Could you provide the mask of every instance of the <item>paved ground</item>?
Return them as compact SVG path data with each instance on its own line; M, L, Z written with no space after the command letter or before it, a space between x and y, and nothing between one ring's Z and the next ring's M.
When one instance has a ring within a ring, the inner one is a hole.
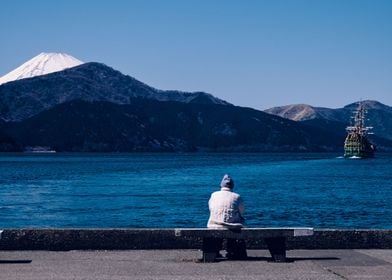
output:
M330 279L392 279L392 250L296 250L287 252L291 262L287 263L275 263L269 262L269 253L264 250L248 250L249 259L245 261L231 261L225 260L215 263L206 264L196 262L201 253L196 250L129 250L125 251L77 251L61 252L39 251L0 251L0 279L35 279L39 280L52 279L204 279L233 279L237 280L246 279L315 279L319 280Z

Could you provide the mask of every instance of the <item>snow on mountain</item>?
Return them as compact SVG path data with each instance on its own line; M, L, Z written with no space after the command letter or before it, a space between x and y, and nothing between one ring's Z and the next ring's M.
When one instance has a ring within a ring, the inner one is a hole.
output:
M84 63L70 55L63 53L45 53L43 52L31 59L12 71L5 75L0 78L0 85L11 81L43 75L59 71L79 65Z

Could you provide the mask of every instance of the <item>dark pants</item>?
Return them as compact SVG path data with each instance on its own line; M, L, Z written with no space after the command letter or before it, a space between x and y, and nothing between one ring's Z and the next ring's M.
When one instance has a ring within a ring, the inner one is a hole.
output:
M244 240L240 239L227 239L226 250L227 252L226 257L230 259L245 259L247 258L246 245ZM217 252L218 254L220 250L222 250L223 239L218 239L216 240L217 244Z

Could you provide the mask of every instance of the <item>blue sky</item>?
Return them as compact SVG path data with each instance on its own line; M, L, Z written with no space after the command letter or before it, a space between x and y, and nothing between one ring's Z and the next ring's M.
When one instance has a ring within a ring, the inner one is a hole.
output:
M66 52L85 62L94 61L101 62L157 88L190 91L206 91L237 105L263 109L274 106L298 103L337 108L361 99L374 99L392 106L392 1L374 0L363 1L359 0L308 0L235 1L225 0L143 0L137 1L71 0L55 1L3 0L0 4L0 77L41 52Z

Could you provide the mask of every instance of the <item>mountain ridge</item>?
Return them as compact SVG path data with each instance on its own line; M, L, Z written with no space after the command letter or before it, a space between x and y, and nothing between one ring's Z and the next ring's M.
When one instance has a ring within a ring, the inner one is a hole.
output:
M209 104L187 103L171 101L161 101L133 98L129 104L116 104L104 101L89 102L81 100L75 100L57 105L32 117L19 122L10 122L3 124L2 131L12 138L20 147L33 146L48 146L58 151L81 152L147 152L155 151L178 152L213 151L269 151L331 151L340 149L340 138L333 134L327 141L316 128L270 115L261 111L249 108L216 104Z
M94 101L107 101L119 104L127 104L130 98L141 98L152 99L160 101L176 101L188 103L209 103L227 105L231 104L208 93L200 92L184 92L172 90L162 90L156 89L130 76L124 74L102 63L89 62L57 72L7 83L0 86L0 119L7 121L20 121L35 115L56 105L73 100L80 99L91 102Z
M375 134L381 137L392 140L392 107L389 106L374 100L363 100L365 101L353 102L341 108L331 109L332 108L314 107L309 105L299 104L301 105L296 104L271 108L264 111L265 112L300 122L315 120L325 120L338 122L340 123L339 127L344 126L344 127L352 124L352 119L353 113L358 106L358 103L361 102L367 111L367 115L366 124L373 127L373 130ZM316 126L317 121L309 122Z

